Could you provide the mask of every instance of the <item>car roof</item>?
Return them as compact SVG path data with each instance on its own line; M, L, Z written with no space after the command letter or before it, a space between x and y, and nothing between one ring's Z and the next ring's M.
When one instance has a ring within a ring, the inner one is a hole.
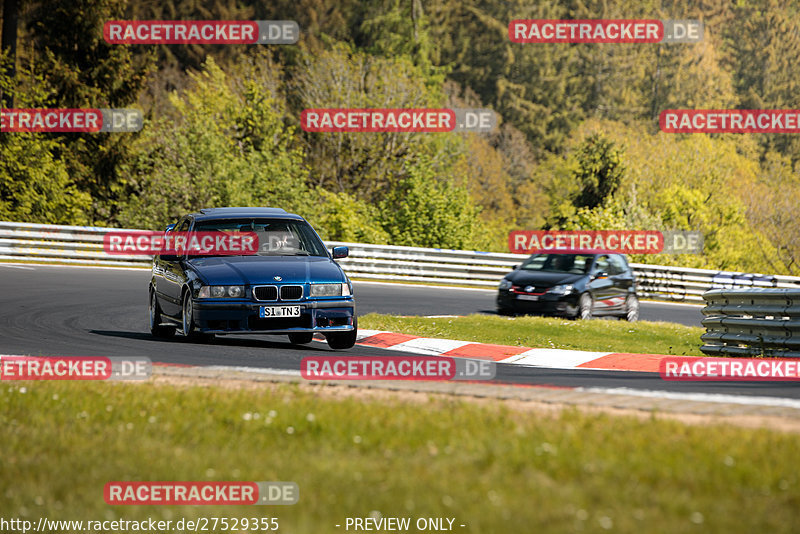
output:
M630 265L626 254L616 251L588 252L569 252L547 251L543 251L541 252L533 253L527 258L529 260L537 256L554 255L592 256L594 262L599 256L608 255L615 255L621 257L627 266Z
M214 208L202 209L195 213L189 215L198 221L239 218L258 218L263 217L292 220L304 220L301 216L289 213L280 208L262 207L223 207L221 208Z

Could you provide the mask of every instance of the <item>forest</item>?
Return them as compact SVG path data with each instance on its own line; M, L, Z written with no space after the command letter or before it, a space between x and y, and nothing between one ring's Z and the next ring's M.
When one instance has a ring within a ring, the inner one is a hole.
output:
M144 127L138 133L0 133L0 220L159 229L184 213L204 207L243 205L281 207L306 217L326 240L508 252L507 236L511 230L696 230L705 235L705 251L699 255L633 256L632 261L775 274L800 274L800 136L791 134L678 134L659 131L659 113L667 109L797 109L800 92L800 5L797 1L759 0L644 1L602 0L483 1L479 0L16 0L18 12L16 58L0 54L0 92L13 98L13 108L137 108L145 115ZM312 108L493 108L500 120L492 133L356 133L304 132L299 125L302 110ZM294 20L300 27L300 41L291 45L108 45L102 27L108 20ZM638 19L701 19L705 32L700 43L600 44L520 44L509 40L509 22L515 19Z

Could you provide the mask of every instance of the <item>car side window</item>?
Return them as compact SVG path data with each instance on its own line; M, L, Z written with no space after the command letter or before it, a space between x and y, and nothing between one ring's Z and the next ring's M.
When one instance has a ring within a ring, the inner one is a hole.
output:
M608 259L608 271L607 271L610 276L622 274L625 272L625 264L623 259L618 255L611 255Z
M594 272L609 272L609 255L602 255L597 258L594 269Z
M570 273L579 274L584 274L589 268L591 264L591 257L583 256L579 255L575 257L574 262L572 268L570 269Z
M189 230L190 220L190 219L186 218L188 219L184 219L176 229L175 231L180 232L185 232Z

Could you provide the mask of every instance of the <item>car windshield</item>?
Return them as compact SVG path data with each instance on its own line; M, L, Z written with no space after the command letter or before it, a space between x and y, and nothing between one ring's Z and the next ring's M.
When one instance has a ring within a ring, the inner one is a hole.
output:
M594 256L590 254L538 254L530 257L521 265L520 270L539 271L576 274L583 274L588 273L591 268Z
M295 220L254 218L239 218L235 219L206 220L197 222L194 228L196 232L216 231L229 233L238 232L254 232L258 238L259 247L257 255L262 256L318 256L327 257L328 253L324 245L307 222Z

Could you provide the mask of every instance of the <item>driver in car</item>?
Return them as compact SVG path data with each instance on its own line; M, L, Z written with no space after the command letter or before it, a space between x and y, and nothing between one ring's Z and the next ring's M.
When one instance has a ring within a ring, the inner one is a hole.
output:
M269 229L269 251L276 252L283 250L294 250L298 248L298 241L286 226L282 226Z
M556 271L567 271L572 267L569 264L568 258L564 256L558 255L553 255L551 263L551 270Z

